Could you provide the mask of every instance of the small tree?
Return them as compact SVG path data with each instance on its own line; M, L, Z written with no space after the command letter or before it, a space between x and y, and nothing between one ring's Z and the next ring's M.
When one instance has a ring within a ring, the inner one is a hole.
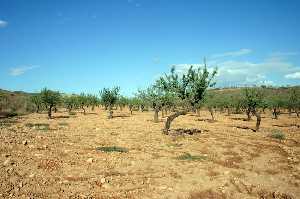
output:
M46 88L44 88L41 92L40 94L42 103L47 107L48 111L48 116L50 120L52 117L52 108L58 105L61 101L61 96L59 92L50 90Z
M207 94L204 100L205 100L205 103L204 103L210 113L211 117L211 120L214 121L215 121L215 116L214 114L215 110L214 110L216 106L217 108L217 100L215 94L211 93L210 93L208 94Z
M120 96L117 103L119 106L121 111L122 111L124 107L128 104L128 99L124 96Z
M199 68L195 69L191 66L188 71L180 76L175 71L175 67L172 67L171 72L169 75L166 74L158 80L157 84L166 92L172 93L172 94L180 99L181 109L177 109L175 113L167 117L167 118L163 132L166 134L168 134L172 121L179 116L184 115L194 107L195 105L200 103L203 99L206 91L208 87L212 87L215 83L213 80L217 72L216 68L211 74L206 67L206 63L204 63L204 69Z
M288 106L289 111L290 115L293 109L299 119L300 115L300 89L295 87L296 88L290 88L289 91L287 106Z
M284 106L285 102L284 97L280 95L277 93L275 94L273 94L268 97L265 101L268 106L272 111L272 116L273 114L274 119L278 119L278 115L280 114L280 108L282 108Z
M69 113L71 113L71 111L79 106L78 97L74 94L73 94L69 96L65 96L64 98L64 102L65 106L68 110Z
M36 109L36 113L38 113L39 112L42 105L42 100L40 94L36 94L30 97L30 101L35 105Z
M155 86L151 86L145 90L139 90L137 96L140 100L141 101L145 103L148 102L153 109L154 111L154 122L157 123L158 121L158 114L161 109L162 103L162 94L159 89L158 90Z
M260 105L263 100L263 95L261 89L257 88L247 88L243 89L244 104L246 109L246 113L248 117L248 120L250 120L250 113L251 113L256 116L257 120L256 123L256 127L255 131L258 131L260 126L261 121L261 117L259 112L257 109Z
M140 101L141 100L137 97L132 97L134 98L129 98L128 101L128 107L131 115L133 115L133 111L135 107L139 107Z
M85 106L88 106L88 100L87 96L83 93L82 93L78 96L77 97L78 103L80 107L83 111L84 116L86 113Z
M108 119L114 118L113 117L113 113L112 108L115 103L116 105L116 103L118 99L120 89L119 87L115 87L111 89L107 88L105 88L101 91L100 92L101 99L103 104L107 107L108 107L108 111L109 111L108 115Z
M97 96L89 94L86 96L87 100L87 104L88 106L92 106L92 111L94 111L95 106L99 105L100 103L99 98L98 100Z

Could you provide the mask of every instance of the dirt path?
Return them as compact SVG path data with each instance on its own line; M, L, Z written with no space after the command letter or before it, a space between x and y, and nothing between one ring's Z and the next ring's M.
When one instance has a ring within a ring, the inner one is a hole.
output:
M193 128L203 130L200 134L181 136L166 136L161 133L163 122L156 124L152 122L153 117L152 112L136 113L131 117L128 111L115 112L116 117L111 120L106 120L106 115L101 109L95 112L85 115L78 113L74 116L66 117L67 113L58 113L56 118L52 120L46 119L46 114L33 114L14 120L2 120L0 128L1 155L0 176L0 198L141 198L270 198L300 198L300 192L300 133L300 119L286 115L281 115L278 121L270 119L270 114L264 115L261 132L255 133L248 129L241 129L236 127L255 127L255 121L246 122L240 119L245 115L234 115L216 114L217 122L209 122L209 113L202 112L200 118L191 114L175 119L172 129L187 128ZM127 148L128 152L123 153L115 152L109 153L97 151L96 147L117 146ZM283 142L269 137L270 132L277 128L286 134L286 138ZM187 161L180 158L187 157ZM37 123L43 124L37 127Z

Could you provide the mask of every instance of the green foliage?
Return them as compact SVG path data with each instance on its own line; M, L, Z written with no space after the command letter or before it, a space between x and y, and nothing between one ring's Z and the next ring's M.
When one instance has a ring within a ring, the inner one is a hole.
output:
M197 104L201 103L205 95L207 88L211 87L215 85L214 78L217 73L216 69L209 73L205 63L204 69L199 68L195 69L191 66L188 71L180 76L175 71L175 67L172 67L170 74L160 78L156 84L166 92L171 94L177 97L181 100L183 106L189 107L193 107Z
M48 117L51 118L52 114L52 108L58 106L59 104L62 100L61 96L59 92L50 90L46 88L45 88L41 91L40 95L42 103L47 107L48 111Z
M65 96L63 100L65 105L65 106L69 111L70 112L74 109L76 109L79 105L78 97L76 95L72 94L72 95Z
M285 96L278 92L274 92L270 93L266 96L264 101L262 102L265 103L267 107L271 109L275 108L279 108L284 107L286 103Z
M117 103L120 107L121 108L122 108L129 104L129 99L124 96L120 96L118 99Z
M61 101L61 96L59 92L50 90L46 88L45 88L41 91L40 96L41 100L44 105L48 107L52 107L58 105Z
M34 128L34 129L46 131L50 129L49 126L49 124L45 123L26 123L25 126L29 128Z
M119 95L120 88L119 87L115 87L111 89L107 88L103 88L102 91L100 91L101 100L103 104L108 106L112 106L117 102Z
M87 100L87 103L90 107L91 105L93 110L94 108L94 107L100 104L100 101L97 96L89 94L86 96Z
M248 109L254 110L258 107L260 107L263 101L263 90L259 88L255 87L251 88L245 88L242 90L243 96L243 100L245 107L246 108L250 108Z
M88 98L86 94L84 93L82 93L78 96L77 97L78 103L81 107L89 105L88 104Z
M285 134L283 133L279 130L273 130L271 134L269 136L272 138L280 140L284 140L285 138Z
M119 96L119 91L120 91L119 87L115 87L111 89L107 88L105 88L101 91L100 92L101 100L104 105L109 108L109 112L108 119L112 119L113 118L113 114L112 107L117 103Z
M299 115L300 109L300 89L292 88L290 88L289 91L288 99L287 104L287 108L292 109L296 112L298 118L299 116L300 118L300 113Z
M220 101L218 96L216 94L212 93L208 93L204 98L203 102L205 107L210 108L217 108L215 107L220 106L221 101Z
M30 98L31 102L35 105L36 109L36 112L40 112L39 111L42 105L42 100L40 95L38 94L34 95L33 94Z

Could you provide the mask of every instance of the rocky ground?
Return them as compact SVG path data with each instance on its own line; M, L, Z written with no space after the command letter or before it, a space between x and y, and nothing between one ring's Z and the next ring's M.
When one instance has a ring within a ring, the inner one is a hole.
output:
M80 113L70 116L65 112L56 113L54 119L48 120L45 114L33 114L11 119L0 119L0 198L115 198L144 198L148 199L157 198L171 199L222 198L234 199L247 198L274 198L279 199L300 198L300 119L286 114L280 116L279 120L272 120L270 113L263 115L261 132L253 132L250 128L255 127L255 121L243 121L244 115L229 115L217 113L215 123L209 120L209 114L203 111L200 117L191 114L177 118L172 125L173 135L162 135L164 117L159 123L153 123L153 112L136 112L131 116L128 110L114 112L116 117L110 120L106 119L106 113L101 109L84 115ZM286 139L280 140L269 136L275 129L285 133ZM102 151L102 147L120 146L119 152ZM183 134L179 132L189 132Z

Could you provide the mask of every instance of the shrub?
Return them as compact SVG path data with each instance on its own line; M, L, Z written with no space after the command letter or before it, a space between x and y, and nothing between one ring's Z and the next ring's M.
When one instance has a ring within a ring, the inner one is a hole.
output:
M36 124L32 123L26 123L25 126L29 128L34 128L38 130L42 130L46 131L50 129L49 126L49 124L45 123L34 123Z
M127 153L129 150L126 148L114 146L111 146L107 147L97 147L96 149L97 151L108 152L114 152Z
M284 132L283 134L280 130L273 130L271 134L269 136L272 138L280 140L284 140L286 136L285 136Z
M206 156L194 156L188 153L184 153L184 154L177 157L177 159L181 160L185 160L192 161L202 160L206 159Z

